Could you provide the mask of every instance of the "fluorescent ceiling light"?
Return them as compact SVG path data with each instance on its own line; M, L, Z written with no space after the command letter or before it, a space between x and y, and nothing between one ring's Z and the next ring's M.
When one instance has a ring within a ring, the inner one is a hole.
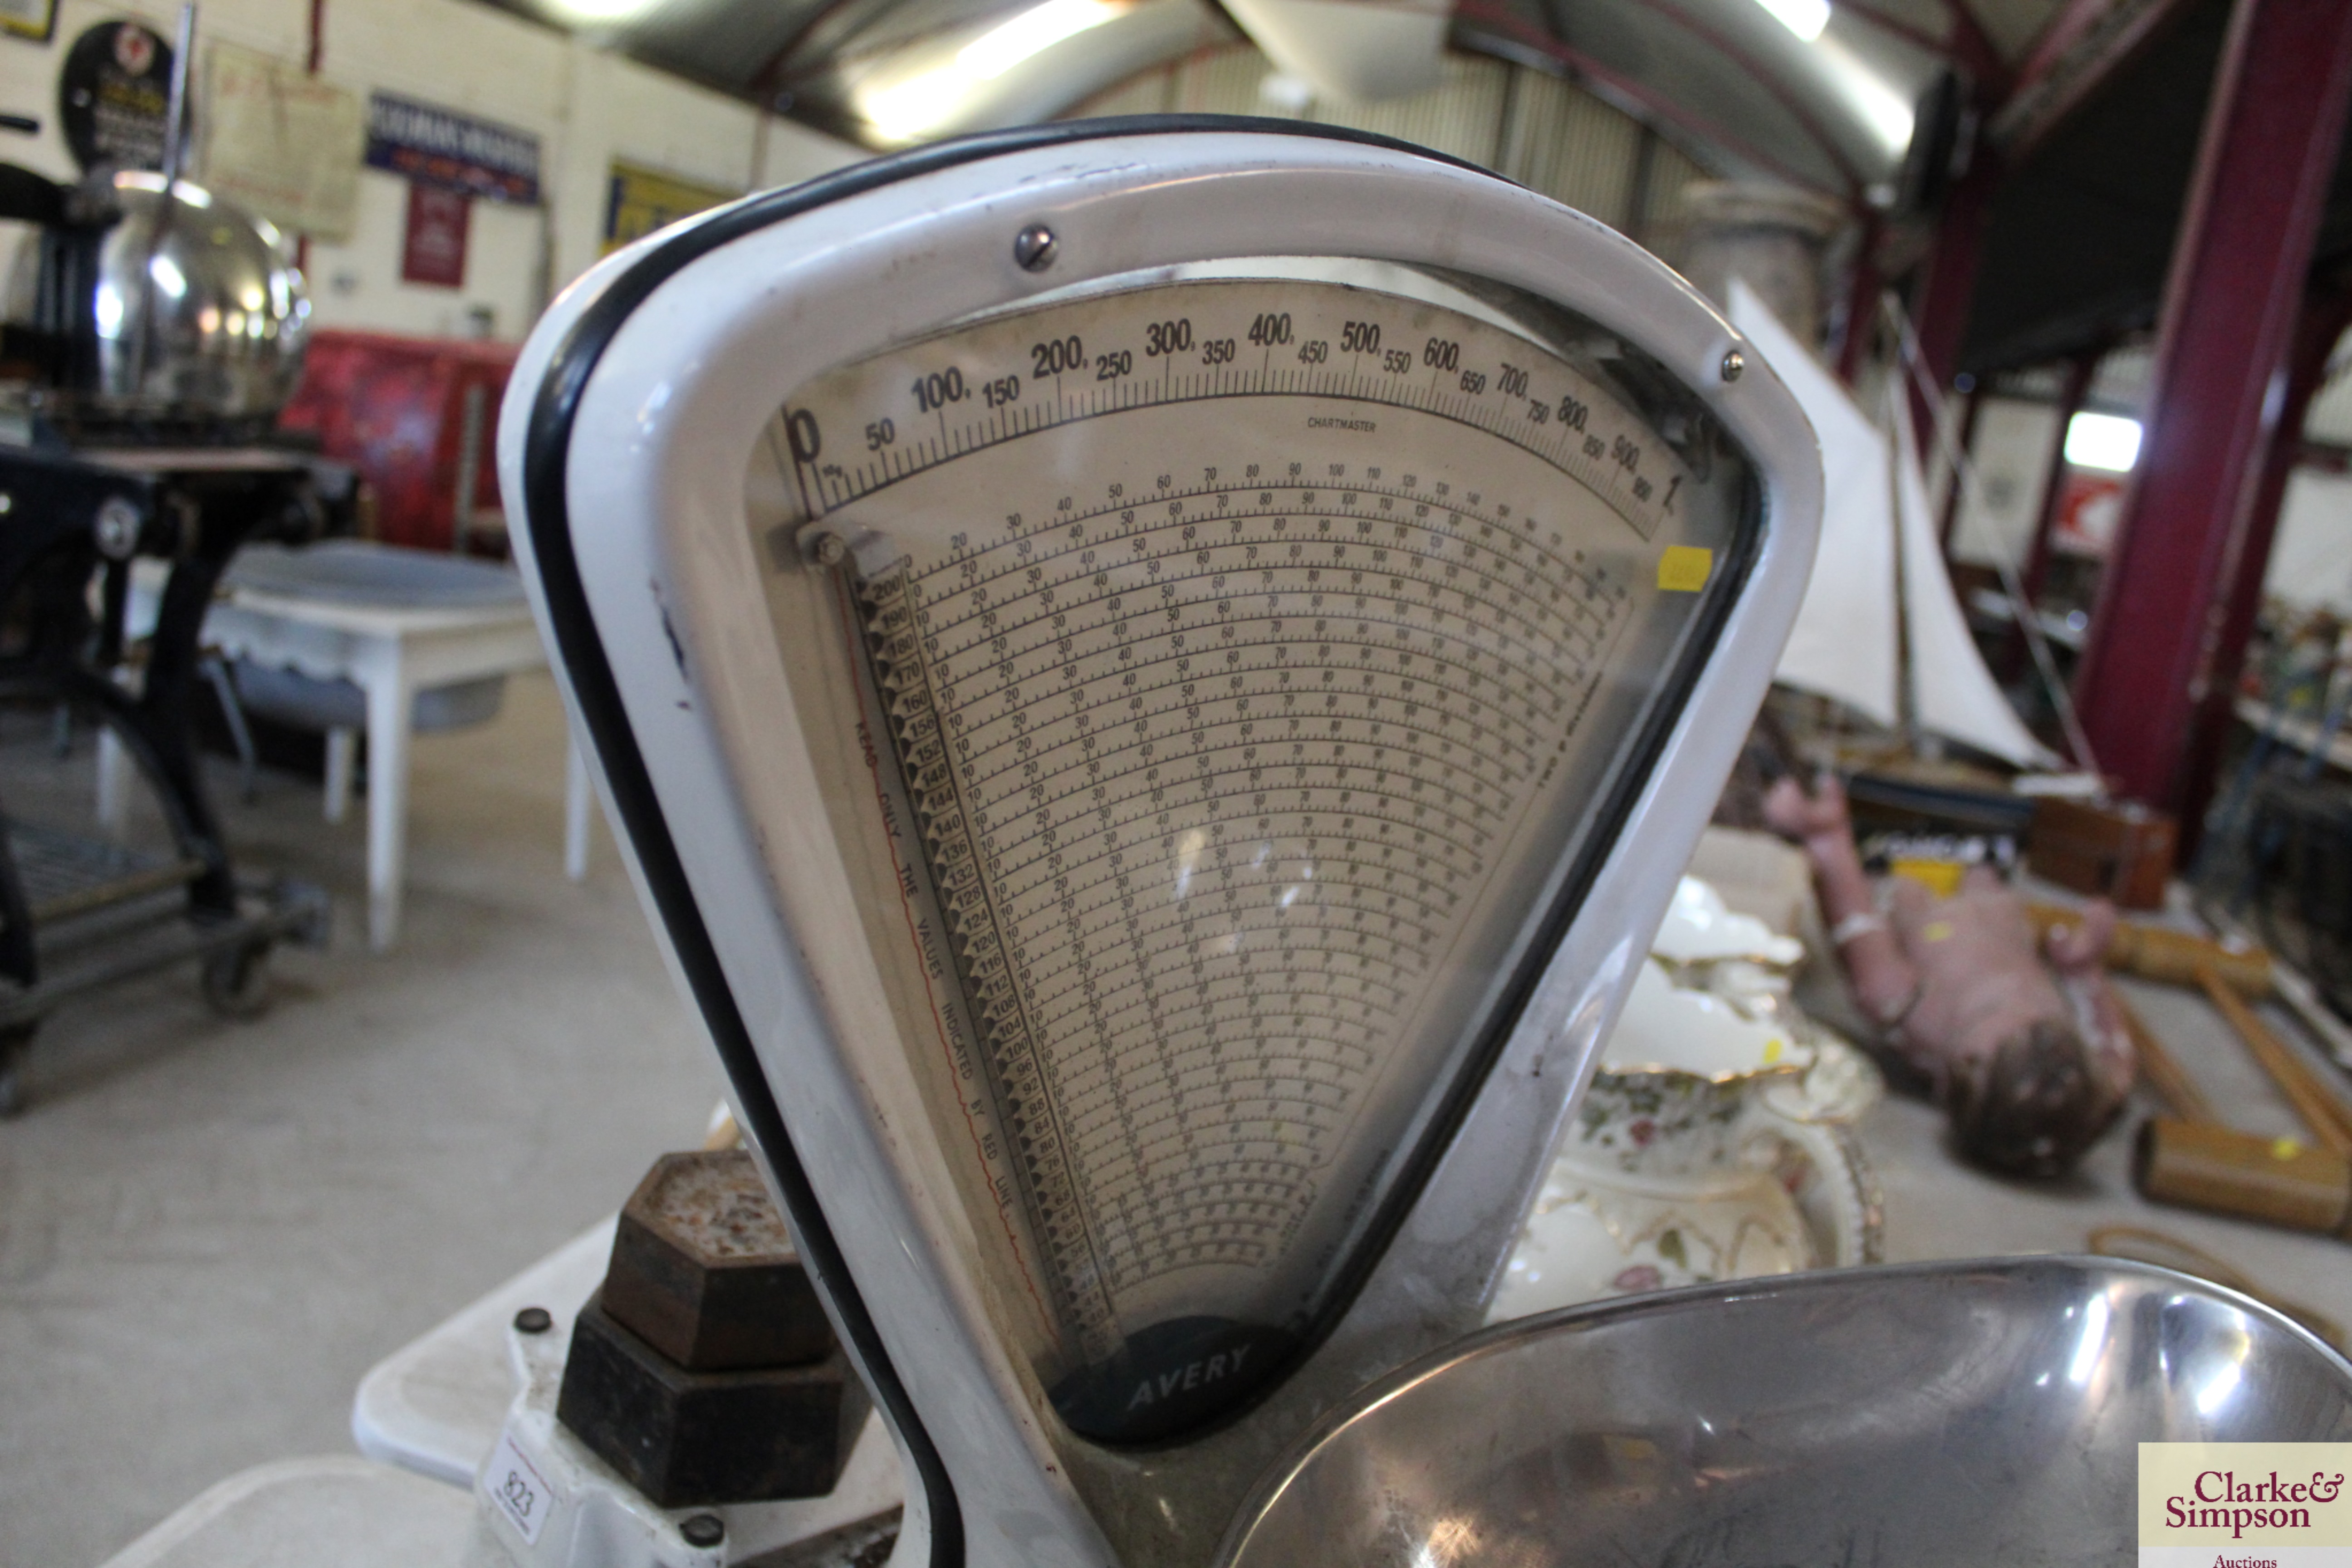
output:
M1824 30L1831 16L1832 7L1828 0L1757 0L1763 8L1802 41L1811 42L1818 38Z
M611 25L636 20L653 9L659 0L550 0L551 5L564 20L578 24L593 25Z
M1872 64L1853 53L1836 37L1827 37L1820 41L1814 52L1847 108L1894 157L1899 159L1908 148L1916 127L1912 102Z
M956 68L978 79L991 79L1067 37L1114 19L1123 8L1102 0L1048 0L987 32L958 52Z
M2069 465L2115 473L2129 472L2136 464L2144 431L2139 421L2129 417L2092 412L2077 412L2070 422L2064 442L2064 457Z
M1858 111L1885 145L1898 154L1908 148L1916 127L1913 109L1875 81L1858 86L1853 97Z
M975 87L1002 76L1013 68L1071 37L1117 18L1127 7L1111 0L1046 0L981 35L960 49L950 63L906 79L860 100L861 115L887 140L910 141L952 120Z

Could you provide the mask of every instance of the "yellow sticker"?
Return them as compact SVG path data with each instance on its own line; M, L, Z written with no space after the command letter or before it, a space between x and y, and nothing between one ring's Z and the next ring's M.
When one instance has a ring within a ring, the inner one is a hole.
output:
M1906 877L1937 898L1949 898L1959 889L1959 881L1969 874L1969 868L1956 860L1912 860L1909 856L1897 856L1885 866L1897 877ZM1927 936L1927 941L1940 942L1944 936ZM1945 931L1945 936L1950 936L1950 931Z
M1711 574L1712 552L1708 547L1675 545L1666 548L1659 559L1656 584L1661 591L1697 592L1705 588Z
M1897 858L1890 862L1889 868L1894 874L1919 883L1939 897L1950 897L1959 889L1967 868L1959 862L1937 859ZM1928 940L1938 941L1945 939L1930 931ZM1950 934L1948 926L1943 934Z
M1763 1052L1763 1061L1768 1065L1778 1063L1783 1052L1783 1041L1776 1037L1768 1040Z
M2295 1160L2303 1152L2303 1145L2294 1138L2283 1136L2274 1140L2270 1147L2270 1152L2274 1159L2284 1162Z

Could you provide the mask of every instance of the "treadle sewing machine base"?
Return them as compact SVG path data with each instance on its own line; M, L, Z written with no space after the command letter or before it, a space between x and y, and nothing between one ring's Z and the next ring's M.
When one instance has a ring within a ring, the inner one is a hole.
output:
M268 953L280 941L318 948L326 942L330 905L325 891L313 884L286 878L238 878L235 912L191 918L183 890L201 868L31 824L11 822L6 826L7 847L30 896L41 978L27 986L0 983L0 1116L15 1115L25 1106L24 1058L43 1017L69 1000L182 962L196 961L205 1000L224 1016L252 1017L269 999Z
M0 695L57 704L110 731L151 788L169 834L170 849L158 854L0 815L0 1116L24 1108L24 1055L41 1019L66 999L186 960L201 961L205 997L225 1014L251 1015L267 1003L267 953L280 940L323 941L327 905L316 888L237 876L201 778L189 721L198 691L198 637L222 570L248 538L304 539L320 532L335 478L300 453L260 448L0 448ZM131 561L142 553L173 563L135 695L119 683Z

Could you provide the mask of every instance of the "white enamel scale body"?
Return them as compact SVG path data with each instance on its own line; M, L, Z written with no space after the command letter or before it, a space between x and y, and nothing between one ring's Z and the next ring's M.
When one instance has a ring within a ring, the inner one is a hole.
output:
M1248 1489L1326 1408L1386 1371L1476 1326L1557 1133L1759 704L1810 572L1820 468L1802 415L1713 309L1644 252L1591 220L1486 174L1391 143L1245 122L1160 121L1061 125L929 149L741 204L612 258L558 302L526 348L500 431L502 475L533 589L641 883L847 1345L898 1437L909 1497L901 1560L1015 1566L1213 1563Z

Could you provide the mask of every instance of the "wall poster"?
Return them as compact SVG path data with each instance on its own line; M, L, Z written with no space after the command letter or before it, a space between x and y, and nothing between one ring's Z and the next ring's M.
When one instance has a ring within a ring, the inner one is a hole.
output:
M680 219L739 198L742 191L695 181L616 159L610 165L607 203L601 255L606 254Z
M2126 488L2123 477L2070 468L2066 473L2051 538L2051 549L2060 554L2095 560L2105 560L2111 552L2120 520Z
M47 42L53 37L57 16L57 0L0 0L0 34L36 42Z
M463 288L472 200L467 195L414 180L410 184L403 247L402 279L406 282L455 289Z
M173 58L173 47L152 29L133 21L99 23L81 33L68 48L58 76L59 124L69 152L84 172L95 168L160 170L163 165Z

